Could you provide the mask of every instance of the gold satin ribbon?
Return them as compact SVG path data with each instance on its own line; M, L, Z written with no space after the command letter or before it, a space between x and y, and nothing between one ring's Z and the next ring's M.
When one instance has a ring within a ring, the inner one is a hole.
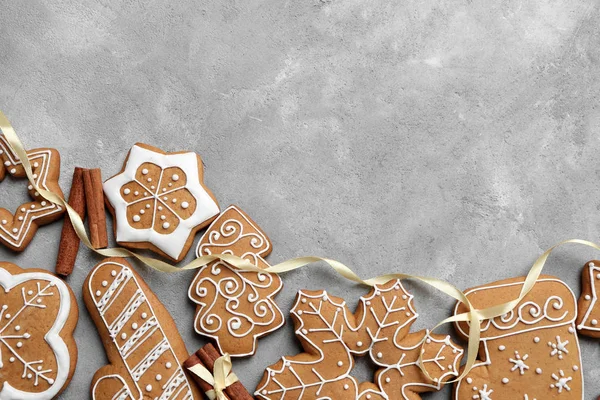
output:
M199 377L213 387L213 389L206 392L207 397L211 400L228 400L224 393L224 390L240 379L232 371L232 363L229 354L226 354L220 357L215 361L213 369L214 371L214 375L210 373L210 371L201 364L197 364L187 369Z
M316 262L325 262L337 273L348 280L371 287L379 284L383 284L393 279L411 279L420 281L442 292L467 306L468 311L445 319L436 325L431 332L445 324L453 322L468 322L470 326L468 342L468 357L462 374L457 378L446 383L458 381L466 376L475 363L480 339L480 328L481 321L497 317L509 312L515 308L530 291L539 277L550 254L558 247L568 243L576 243L584 245L600 250L600 246L592 242L578 239L565 240L553 246L541 255L534 263L527 275L518 298L502 304L482 309L475 309L463 292L448 282L436 278L397 273L386 274L364 280L348 267L335 260L313 256L291 259L265 269L260 269L244 259L229 254L215 254L199 257L184 266L179 268L160 260L140 255L123 248L101 249L94 249L87 235L83 222L77 213L63 198L52 192L38 187L32 176L32 170L25 149L5 115L0 110L0 130L5 136L9 144L20 159L30 182L40 194L45 199L65 208L76 232L82 243L91 250L105 257L134 257L146 265L158 271L168 273L197 269L215 260L221 260L233 266L242 270L273 273L279 274L301 268ZM430 375L422 365L422 353L419 358L419 366L427 378L431 379Z

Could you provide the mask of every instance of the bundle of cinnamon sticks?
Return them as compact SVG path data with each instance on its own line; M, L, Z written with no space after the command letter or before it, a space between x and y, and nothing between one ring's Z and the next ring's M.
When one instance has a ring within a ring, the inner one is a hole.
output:
M213 345L209 343L190 356L183 364L184 369L188 369L198 364L202 365L212 373L214 373L214 363L221 355ZM254 399L245 388L241 382L237 381L226 388L224 391L228 399L233 400L252 400ZM191 376L201 389L205 393L213 389L211 385L196 375Z
M95 249L108 248L108 236L106 226L106 220L101 171L100 169L87 169L75 167L68 203L79 215L83 221L87 217L90 233L90 241ZM80 245L80 240L71 222L65 219L61 236L56 266L56 273L66 277L72 273Z

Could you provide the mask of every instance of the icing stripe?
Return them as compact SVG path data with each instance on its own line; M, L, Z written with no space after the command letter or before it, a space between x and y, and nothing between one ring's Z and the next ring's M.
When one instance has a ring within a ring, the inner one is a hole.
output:
M158 343L134 369L132 372L132 378L137 382L141 377L152 365L162 354L170 349L169 343L167 341L165 337L161 342Z
M158 322L155 317L153 317L145 322L130 338L119 350L120 353L123 358L127 358L130 354L134 352L137 347L144 342L145 338L151 336L158 328ZM146 336L144 335L149 332ZM140 339L144 338L144 340Z
M111 337L115 337L118 333L130 319L138 308L147 301L141 289L138 289L135 293L131 298L128 304L125 309L123 309L115 321L111 325L109 329Z
M108 303L114 301L114 298L118 297L118 295L122 289L132 276L132 272L124 267L112 283L102 298L97 304L97 308L102 316L110 306ZM119 291L113 298L113 294L119 289Z
M163 387L164 391L158 400L165 400L171 398L171 396L175 391L182 383L186 383L186 378L181 368L179 368L176 372ZM188 385L185 385L181 388L184 388ZM176 396L172 397L176 399Z

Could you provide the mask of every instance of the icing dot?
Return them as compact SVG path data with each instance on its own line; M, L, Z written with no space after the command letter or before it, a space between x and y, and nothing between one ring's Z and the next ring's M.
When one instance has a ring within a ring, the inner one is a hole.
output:
M599 322L595 319L594 318L591 322L592 325L597 325L598 323Z
M558 302L554 302L556 303L553 303L553 308L557 310L560 309L560 304Z
M167 192L165 191L168 189L164 188L162 190L163 192Z
M303 313L302 309L301 311L300 309L297 313L299 314L297 315L302 315Z
M18 341L16 345L19 349L20 348L23 346L23 343L19 341L19 343Z
M150 385L147 385L145 389L149 392L152 391L152 385L148 384Z
M121 339L123 339L123 340L127 338L127 334L126 333L122 333L121 335Z
M173 174L172 179L173 181L177 181L179 180L179 176L177 174Z
M125 195L129 195L131 192L131 191L129 188L125 188L123 192L124 192Z
M46 201L42 201L41 204L42 206L46 206L47 205Z
M101 295L101 291L99 290L98 290L95 292L96 296L100 296Z
M143 209L142 208L139 212L139 214L143 214L141 215L145 214L145 210Z
M370 399L371 397L370 393L369 395L368 393L366 396L366 399Z
M10 161L5 161L4 165L6 166L10 166L11 162L10 164Z
M584 299L585 297L585 301L586 299L587 301L591 300L591 296L589 295L585 295Z
M138 329L138 325L137 323L133 323L132 325L132 329L134 330Z
M411 316L411 313L410 312L406 312L406 316L409 317Z
M167 362L165 365L166 368L169 369L173 366L172 365L171 362Z
M503 378L502 381L502 383L507 384L509 381L509 379L507 378Z
M163 196L163 200L166 201L168 200L168 197L165 196L164 198Z
M388 377L386 377L385 381L386 383L390 383L391 379Z
M162 227L164 228L162 229L167 229L171 226L170 225L168 222L164 222L166 223L163 223Z
M165 215L161 215L163 216L160 216L161 221L162 220L166 220L166 216Z
M163 208L162 206L158 206L157 208L160 212L161 210L162 212Z
M139 194L138 190L137 192L136 190L134 193L135 196L138 196Z
M579 367L577 365L573 365L572 369L575 371L578 371Z
M152 182L152 178L147 178L147 182Z
M11 174L15 174L16 172L16 168L15 170L14 168L10 170Z
M144 168L142 171L143 176L144 175L147 175L149 171L147 171L149 170Z
M338 361L337 364L339 367L343 366L343 362L342 361Z
M147 317L147 312L146 314L145 312L141 314L142 319L146 319Z
M184 202L181 203L181 208L186 209L189 207L189 203L184 201Z
M4 310L8 308L8 306L7 305L3 305L2 308Z
M30 372L28 375L27 373L27 378L30 379L32 378L32 374Z
M18 231L18 229L17 228L13 228L12 231L13 233L17 233Z
M35 209L35 204L33 204L29 207L32 209Z
M18 324L15 328L16 331L20 331L21 328Z
M226 284L226 288L230 289L233 288L234 284L230 281L229 280Z
M22 336L24 336L24 338L29 339L31 335L28 333L26 333Z
M103 287L105 287L109 284L108 283L105 279L104 281L101 282L103 283L101 283Z
M363 345L364 344L360 341L358 341L356 345L358 346L356 347L362 347Z
M9 361L11 362L11 363L15 361L15 358L14 357L10 357Z
M507 348L503 345L501 345L497 348L501 351L503 351Z
M472 382L472 378L468 377L466 380L468 384L471 384Z
M146 204L145 208L148 209L151 207L150 204Z
M112 271L111 272L111 276L115 277L117 274L118 273L114 270Z
M40 366L38 366L37 369L39 371L41 371L42 367Z
M21 216L19 216L18 219L19 221L23 221L24 218Z
M301 302L305 304L307 301L307 300L303 298L301 301Z
M600 274L597 274L596 277L598 279L600 279Z
M306 329L302 329L302 333L305 335L309 333L308 332Z
M173 197L172 202L174 205L177 201L177 199L175 198L174 199Z
M39 167L39 163L36 162L33 164L34 168L35 168Z
M344 387L345 390L348 390L349 389L349 385L347 384L345 384Z
M383 356L384 355L380 352L377 353L377 358L382 358Z
M48 383L51 385L54 384L54 379L48 379Z
M155 378L157 381L160 381L162 378L163 377L159 374L157 374Z
M172 183L168 183L168 186L171 187L174 185Z
M5 317L6 319L10 319L11 318L11 314L9 313L7 313ZM39 300L41 300L40 298Z
M574 333L575 331L575 330L571 325L568 329L569 333Z
M540 342L540 338L539 337L535 337L534 340L535 343L539 343Z
M537 368L536 370L536 374L542 374L542 369L541 368Z
M148 192L144 191L144 196L148 196ZM149 206L146 207L149 208Z
M3 220L0 222L4 225L8 224L7 223L7 220Z
M32 177L35 179L37 179L38 175L37 174L33 174Z
M155 188L156 187L152 185L151 188L152 189L154 190Z
M139 222L141 219L142 218L138 215L134 215L133 217L133 221L135 222Z

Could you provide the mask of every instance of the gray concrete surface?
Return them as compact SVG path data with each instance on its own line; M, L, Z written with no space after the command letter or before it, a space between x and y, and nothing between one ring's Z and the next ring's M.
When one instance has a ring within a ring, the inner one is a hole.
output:
M0 0L0 105L29 147L55 146L62 152L62 187L68 189L73 166L102 167L105 177L117 172L129 147L138 140L169 150L196 150L206 162L206 181L223 205L237 203L269 232L275 248L271 263L302 255L324 255L345 262L365 277L391 271L423 274L444 278L463 288L525 273L535 258L556 241L574 237L600 241L599 129L600 9L594 0L419 1L353 0L81 1ZM193 307L185 295L192 273L165 275L137 267L173 315L190 351L205 343L192 331ZM107 359L80 297L81 315L76 337L81 350L75 377L62 399L80 399L88 390L91 376ZM279 302L287 313L298 288L325 288L337 295L345 295L352 305L364 291L317 267L286 274ZM290 325L260 342L257 357L235 363L235 370L247 386L253 389L265 367L283 355L299 351ZM28 249L18 256L1 248L0 258L25 266L53 269L61 223L42 228ZM577 292L581 265L598 253L571 244L551 258L547 271L566 280ZM452 301L420 285L411 283L421 315L416 328L430 327L448 313ZM600 394L600 345L583 339L587 400ZM79 296L84 277L99 258L83 250L69 283ZM1 205L14 205L23 193L17 184L3 182ZM371 378L363 362L356 372L361 379ZM426 398L447 399L449 390Z

